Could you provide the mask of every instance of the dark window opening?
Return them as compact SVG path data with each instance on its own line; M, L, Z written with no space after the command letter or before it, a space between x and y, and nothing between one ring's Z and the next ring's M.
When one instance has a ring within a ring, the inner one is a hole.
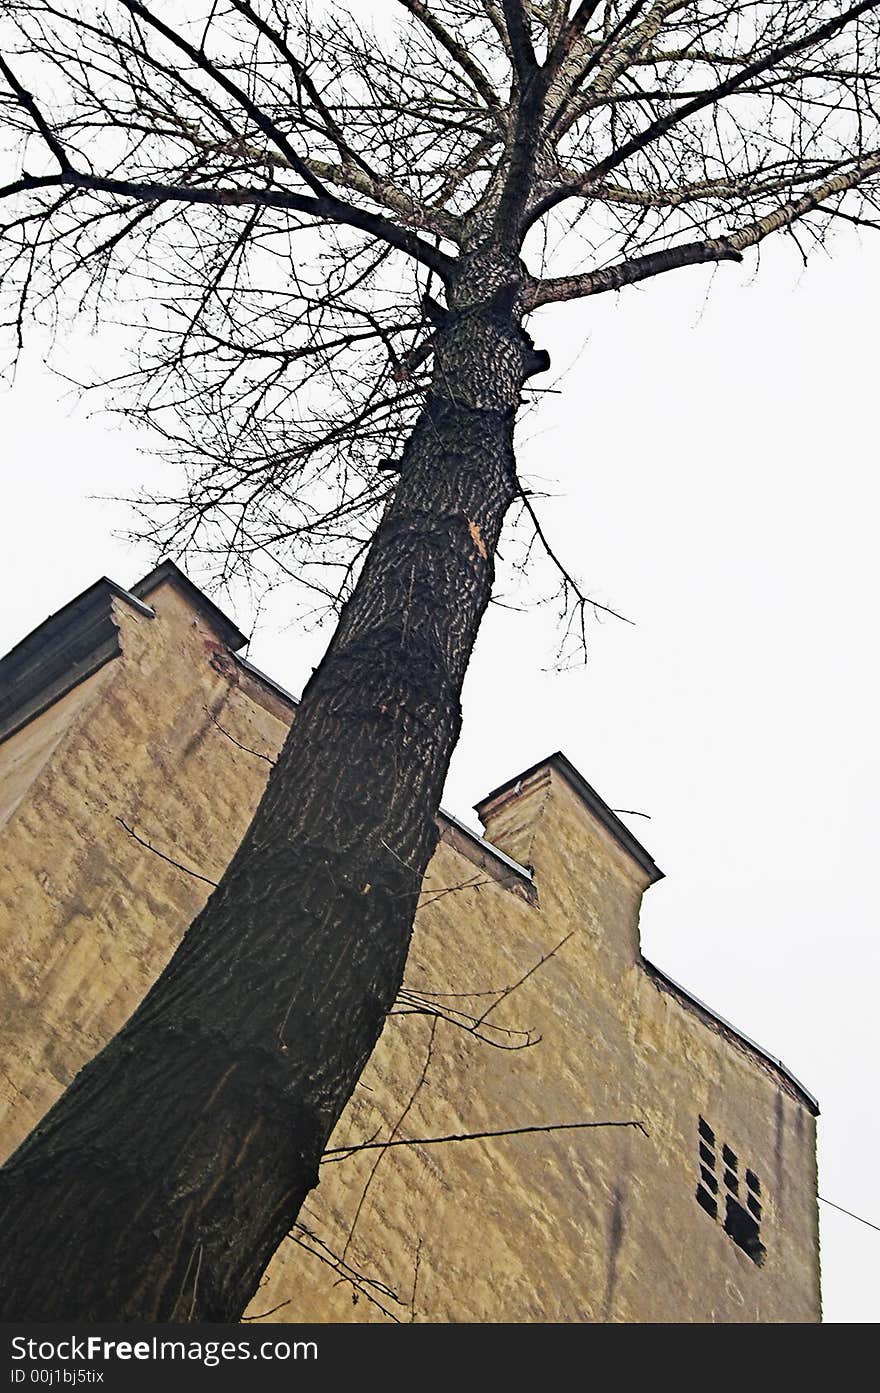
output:
M718 1186L718 1182L715 1176L706 1168L701 1166L700 1170L703 1183L713 1194L717 1193Z
M762 1266L766 1255L766 1248L759 1237L763 1207L758 1197L761 1193L761 1186L755 1171L745 1169L744 1204L740 1200L740 1179L737 1173L739 1159L731 1147L725 1143L720 1148L722 1165L717 1168L716 1134L703 1117L698 1115L698 1144L700 1164L700 1181L697 1185L695 1194L698 1203L713 1220L722 1220L724 1232L740 1247L757 1266ZM723 1218L719 1212L722 1196L724 1201ZM716 1173L716 1169L721 1169L721 1179Z
M759 1266L763 1264L766 1248L761 1244L759 1226L754 1217L732 1196L728 1195L726 1201L726 1215L723 1229L743 1251Z
M696 1191L696 1198L698 1202L713 1219L717 1219L718 1208L716 1199L701 1185L698 1185Z

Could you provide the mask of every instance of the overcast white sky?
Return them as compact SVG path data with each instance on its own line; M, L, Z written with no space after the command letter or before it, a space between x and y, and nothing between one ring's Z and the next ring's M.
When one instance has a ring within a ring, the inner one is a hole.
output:
M554 371L571 364L561 386L521 427L523 472L555 481L560 499L543 506L547 531L596 596L636 619L636 628L608 621L595 628L588 667L561 675L545 671L553 656L552 615L490 610L465 690L465 728L450 774L445 805L474 824L470 805L493 786L559 747L613 806L644 810L629 823L667 874L646 896L642 925L645 954L778 1057L820 1098L820 1191L830 1199L880 1224L872 1161L880 1150L875 1081L879 1028L875 894L878 746L876 322L880 295L880 241L841 235L833 262L818 254L805 274L790 242L765 246L761 265L685 270L620 294L546 311L534 324L537 341L553 353ZM103 573L129 585L154 563L151 552L113 537L130 521L123 507L96 501L91 495L130 493L157 468L132 436L64 401L61 384L32 360L0 401L0 437L5 445L4 506L0 520L0 652ZM880 1234L822 1205L822 1252L826 1320L876 1321ZM327 638L291 626L282 595L263 616L249 655L276 679L298 691ZM253 620L241 595L231 605L245 631Z

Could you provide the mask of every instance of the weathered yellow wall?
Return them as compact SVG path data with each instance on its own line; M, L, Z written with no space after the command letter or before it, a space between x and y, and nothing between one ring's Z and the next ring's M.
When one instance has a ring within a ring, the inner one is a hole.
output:
M153 620L121 601L113 601L125 652L0 746L0 777L12 766L36 775L27 792L16 774L17 807L0 833L0 1129L4 1154L15 1147L77 1072L130 1014L168 958L210 889L145 851L118 825L117 817L171 856L216 879L232 854L263 787L269 766L236 748L213 724L208 710L242 743L274 753L283 739L290 713L281 702L260 693L255 682L233 663L215 635L168 584L150 596L159 617ZM44 762L26 760L29 746L42 747L42 726L52 735Z
M33 719L17 733L0 744L0 829L9 820L21 800L35 781L80 711L89 705L111 675L111 670L105 666L74 687L45 711Z
M481 993L510 986L557 949L483 1024L492 1045L445 1019L414 1013L393 1015L330 1145L392 1135L419 1137L580 1120L641 1120L648 1130L604 1129L365 1152L322 1168L321 1183L270 1267L250 1315L276 1309L270 1319L474 1321L813 1321L819 1317L814 1119L781 1074L650 976L638 954L638 909L647 876L593 817L559 773L545 770L487 812L489 838L534 869L539 902L521 881L450 825L430 867L407 970L407 987L443 1007L479 1016L494 999ZM209 889L159 860L122 831L117 816L177 859L216 879L246 826L269 767L221 735L205 708L243 744L272 755L282 740L291 708L237 666L172 585L152 593L156 621L117 601L124 653L98 675L94 696L55 721L50 749L0 837L0 949L5 1010L0 1049L3 1152L9 1151L140 999ZM699 1113L761 1179L766 1262L758 1268L695 1202ZM0 748L0 771L35 736L34 722ZM500 1028L539 1033L540 1043L512 1051Z
M398 1134L415 1137L550 1122L641 1119L650 1135L624 1128L386 1151L365 1197L345 1261L396 1290L403 1307L374 1292L401 1319L407 1320L418 1253L417 1320L813 1321L819 1314L814 1120L770 1069L656 985L636 957L638 904L646 877L555 775L527 792L487 827L490 837L535 866L539 907L492 883L441 896L421 911L407 973L408 984L423 991L474 992L511 985L572 931L574 935L490 1019L503 1026L540 1032L541 1043L516 1053L493 1048L441 1021L425 1081ZM393 1017L332 1144L392 1133L425 1066L431 1023L421 1016ZM696 1204L699 1113L762 1182L764 1266L759 1269ZM287 1315L310 1319L386 1319L363 1296L352 1309L350 1285L327 1286L334 1275L290 1241L277 1256L253 1313L290 1299ZM369 1152L326 1167L303 1223L334 1252L342 1253L378 1154ZM442 845L431 867L425 898L469 878L464 857ZM479 1013L484 997L446 999Z

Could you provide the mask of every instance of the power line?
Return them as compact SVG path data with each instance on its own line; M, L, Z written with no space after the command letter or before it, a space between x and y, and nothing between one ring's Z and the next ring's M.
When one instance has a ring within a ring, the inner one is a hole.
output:
M821 1202L841 1212L875 1230L880 1232L880 1225L874 1223L866 1219L819 1195L818 1198Z

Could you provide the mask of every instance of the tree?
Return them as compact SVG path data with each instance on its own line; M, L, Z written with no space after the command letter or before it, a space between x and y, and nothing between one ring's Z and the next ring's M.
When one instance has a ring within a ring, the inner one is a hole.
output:
M3 1318L232 1320L240 1314L316 1178L319 1159L399 990L420 883L436 839L434 817L460 721L460 685L492 587L498 535L515 502L539 523L516 473L513 432L524 383L549 365L523 325L542 305L599 294L698 263L736 262L776 230L815 243L839 220L874 226L880 147L877 116L880 1L792 0L547 0L395 0L402 23L377 39L341 10L261 0L216 0L210 7L5 0L4 111L16 165L1 192L8 322L17 345L29 320L74 303L107 319L127 290L139 306L138 358L116 385L186 468L183 497L156 501L159 533L252 567L267 557L322 593L341 597L341 615L247 835L217 889L133 1018L82 1073L1 1171ZM565 573L562 585L578 625L589 602Z

